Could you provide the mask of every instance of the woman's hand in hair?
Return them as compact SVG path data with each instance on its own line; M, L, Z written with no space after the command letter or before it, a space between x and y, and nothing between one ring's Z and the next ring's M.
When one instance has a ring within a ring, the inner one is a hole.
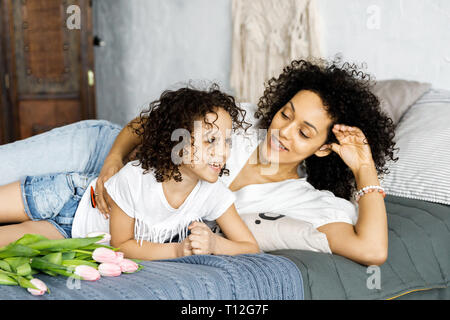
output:
M359 171L361 167L374 165L374 163L370 147L364 133L359 129L360 128L337 124L332 129L340 144L334 143L331 144L331 149L338 154L351 170L355 173Z
M121 169L124 165L122 161L119 157L110 157L106 158L103 166L96 182L95 193L95 197L97 208L104 216L106 219L109 218L109 214L111 210L111 206L108 202L108 198L104 187L104 183Z

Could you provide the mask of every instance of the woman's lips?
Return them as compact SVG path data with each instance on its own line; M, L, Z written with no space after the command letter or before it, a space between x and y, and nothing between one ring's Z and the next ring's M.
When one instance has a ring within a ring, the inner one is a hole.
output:
M290 151L277 139L272 134L270 140L271 146L272 148L281 152L285 152Z

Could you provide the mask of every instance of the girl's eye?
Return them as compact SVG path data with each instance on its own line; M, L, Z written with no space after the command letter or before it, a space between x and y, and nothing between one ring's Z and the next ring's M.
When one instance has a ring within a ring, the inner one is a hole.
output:
M210 137L212 138L208 138L208 142L211 143L215 142L216 138L214 137Z
M283 112L281 112L281 113L283 117L283 118L288 119L287 115Z

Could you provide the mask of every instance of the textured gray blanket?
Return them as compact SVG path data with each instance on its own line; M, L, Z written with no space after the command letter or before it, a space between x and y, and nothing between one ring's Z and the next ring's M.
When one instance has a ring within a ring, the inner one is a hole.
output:
M123 274L118 277L103 277L96 282L79 281L61 276L54 277L39 274L34 276L45 282L51 291L42 296L33 296L21 287L11 286L0 286L0 300L19 299L35 300L52 299L102 300L170 299L195 300L200 299L233 300L265 300L292 299L299 300L303 299L303 286L301 274L295 264L287 258L266 254L248 254L235 256L224 256L200 255L162 261L143 261L144 269L132 274Z

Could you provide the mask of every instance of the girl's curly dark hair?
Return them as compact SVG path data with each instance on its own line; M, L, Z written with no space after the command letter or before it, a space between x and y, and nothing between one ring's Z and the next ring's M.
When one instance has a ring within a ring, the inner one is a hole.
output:
M275 114L295 95L302 90L309 90L319 95L327 110L328 114L333 121L328 130L327 140L323 144L339 143L332 131L334 124L344 124L360 128L367 138L378 174L386 174L390 172L385 165L387 160L397 161L399 159L393 157L395 143L393 139L395 134L393 121L381 110L379 99L370 91L373 84L369 75L360 70L358 66L347 62L340 66L339 57L332 61L327 61L319 58L315 61L295 60L289 65L283 69L283 73L277 78L273 78L268 81L263 95L258 102L258 109L254 116L260 120L259 124L260 128L268 129ZM318 157L313 154L304 161L305 170L307 174L307 181L318 190L329 190L339 197L349 200L356 189L355 178L351 170L335 152L331 152L328 156Z
M213 125L215 121L209 123L204 116L209 113L217 114L214 110L219 107L228 112L233 122L233 130L242 129L247 130L250 124L244 121L247 112L237 106L233 97L220 91L219 86L213 82L207 90L199 90L188 85L175 91L167 90L162 93L159 99L150 103L149 108L142 111L139 117L129 123L129 127L141 138L141 142L137 149L136 158L146 174L152 168L156 179L159 183L171 179L182 182L182 175L178 169L180 165L173 162L171 157L172 149L181 141L172 141L172 133L177 129L187 129L191 134L191 143L194 143L193 131L194 127L194 121L202 118L206 122ZM224 167L219 175L226 174L228 169Z

